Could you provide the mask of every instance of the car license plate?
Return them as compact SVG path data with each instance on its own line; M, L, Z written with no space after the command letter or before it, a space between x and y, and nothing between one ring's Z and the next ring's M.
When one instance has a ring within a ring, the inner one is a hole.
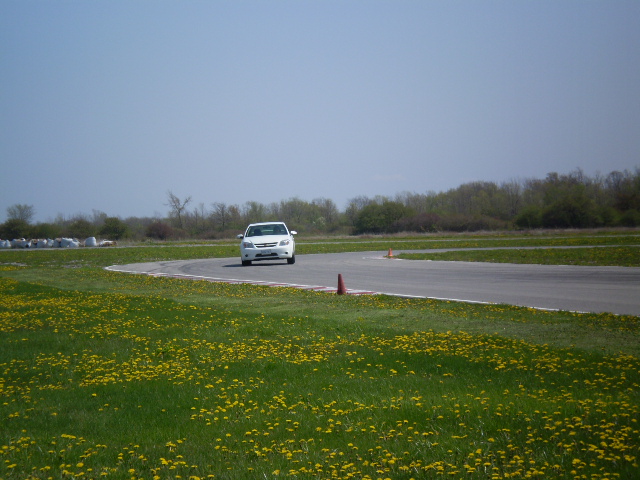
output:
M261 253L263 255L269 255L271 254L271 250L267 249L266 250L262 250Z

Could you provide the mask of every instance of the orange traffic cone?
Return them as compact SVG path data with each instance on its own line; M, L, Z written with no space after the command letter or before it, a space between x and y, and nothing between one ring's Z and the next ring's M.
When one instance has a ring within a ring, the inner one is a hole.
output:
M337 292L335 292L339 295L342 295L346 293L346 290L343 279L342 274L339 274L338 277L338 285Z
M389 248L387 257L389 258L393 258L393 253L391 248Z

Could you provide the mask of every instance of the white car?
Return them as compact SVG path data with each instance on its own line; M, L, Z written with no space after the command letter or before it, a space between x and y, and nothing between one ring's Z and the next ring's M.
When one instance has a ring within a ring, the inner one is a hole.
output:
M237 238L242 239L240 246L240 254L243 266L249 266L255 261L286 259L288 264L295 264L295 241L293 236L298 232L290 231L283 222L266 222L262 223L249 224L244 234L237 235Z

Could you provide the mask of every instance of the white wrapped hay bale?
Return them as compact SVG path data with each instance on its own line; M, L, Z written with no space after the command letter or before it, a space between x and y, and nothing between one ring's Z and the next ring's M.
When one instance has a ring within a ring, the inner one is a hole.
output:
M60 246L63 248L74 248L79 247L80 244L78 240L69 238L63 238L62 237Z
M15 239L11 241L11 246L14 248L28 248L31 246L31 242L26 240L23 238L19 239Z
M95 237L89 237L85 240L84 245L87 247L93 247L97 246L97 242Z

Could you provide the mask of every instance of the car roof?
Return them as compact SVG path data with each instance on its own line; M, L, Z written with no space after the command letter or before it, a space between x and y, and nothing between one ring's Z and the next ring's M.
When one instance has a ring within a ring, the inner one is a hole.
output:
M278 224L283 224L284 226L284 222L278 221L274 221L270 222L266 222L254 223L248 225L248 227L255 226L265 225Z

